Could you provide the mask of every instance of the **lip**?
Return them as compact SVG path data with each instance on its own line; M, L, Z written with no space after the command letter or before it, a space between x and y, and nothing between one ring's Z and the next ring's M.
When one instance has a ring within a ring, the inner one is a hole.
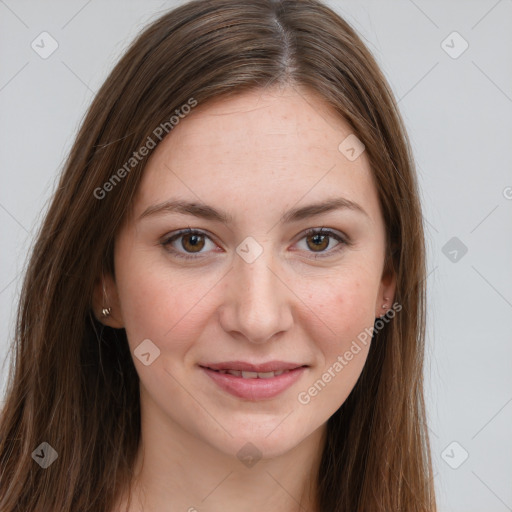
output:
M263 363L255 364L243 361L238 360L234 361L228 361L217 363L202 363L198 366L209 368L215 370L236 370L241 371L264 372L277 371L292 370L306 365L300 363L280 361L281 360L274 360Z
M226 364L231 365L236 362L223 363L211 366L219 366L218 369L228 369L244 371L251 371L264 372L286 370L290 370L280 375L268 378L245 378L225 373L220 373L208 365L208 367L200 365L201 370L217 384L223 390L239 398L256 401L274 398L292 386L302 375L307 370L307 366L301 366L297 364L277 362L276 361L257 365L238 362L238 369L231 366L226 368ZM286 363L288 368L283 367ZM273 366L274 370L270 369Z

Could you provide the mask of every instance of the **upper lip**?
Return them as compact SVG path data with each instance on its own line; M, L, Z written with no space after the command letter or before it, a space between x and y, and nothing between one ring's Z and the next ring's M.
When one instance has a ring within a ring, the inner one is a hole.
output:
M200 366L216 370L229 370L248 371L265 373L264 372L291 370L307 365L298 363L281 361L275 360L257 364L240 361L229 361L217 363L210 363L200 364Z

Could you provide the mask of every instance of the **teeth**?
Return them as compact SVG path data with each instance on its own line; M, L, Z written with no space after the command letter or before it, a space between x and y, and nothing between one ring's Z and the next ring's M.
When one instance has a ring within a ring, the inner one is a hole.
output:
M276 374L275 372L271 371L269 372L260 372L257 374L259 379L260 378L265 379L274 377Z
M285 370L265 372L240 371L240 370L215 370L220 373L225 374L227 373L237 377L241 377L247 379L254 379L258 378L263 379L268 379L288 372L291 370Z

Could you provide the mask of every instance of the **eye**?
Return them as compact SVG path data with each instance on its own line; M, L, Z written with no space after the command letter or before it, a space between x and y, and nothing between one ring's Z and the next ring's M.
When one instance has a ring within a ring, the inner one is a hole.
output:
M211 240L205 233L190 228L180 231L165 239L160 243L167 250L177 257L187 259L198 259L197 257L189 254L202 254L200 251L206 246L205 239ZM173 246L174 242L181 238L182 240L179 245L187 252L184 253L179 251Z
M348 241L341 235L331 230L324 230L323 228L317 229L313 228L306 231L305 236L299 241L306 240L306 247L313 250L308 252L312 252L315 254L314 258L331 256L333 253L337 253L346 245L348 245ZM331 244L331 239L335 239L338 243L334 247L334 249L327 251L326 250Z

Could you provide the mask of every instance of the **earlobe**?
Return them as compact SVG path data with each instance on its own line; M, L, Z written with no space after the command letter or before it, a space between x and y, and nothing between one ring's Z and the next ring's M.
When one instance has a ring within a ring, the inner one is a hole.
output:
M396 289L396 275L391 269L383 274L375 307L375 317L376 319L385 315L393 305Z
M124 324L121 313L119 300L117 291L117 287L111 275L103 275L97 279L94 286L93 299L93 311L97 319L105 325L115 328L123 328Z

